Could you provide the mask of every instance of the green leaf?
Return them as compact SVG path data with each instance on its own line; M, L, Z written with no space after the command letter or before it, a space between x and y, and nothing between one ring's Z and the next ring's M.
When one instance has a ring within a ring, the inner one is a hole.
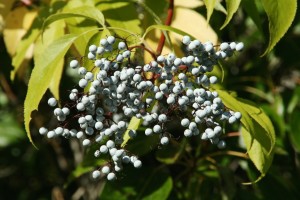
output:
M41 56L36 57L35 62L35 66L32 71L28 86L28 89L24 104L24 116L25 130L30 141L34 146L31 136L30 130L31 112L37 109L40 101L46 91L49 87L52 80L53 76L55 76L56 68L59 63L64 57L73 42L79 37L87 33L83 33L79 35L72 34L66 35L56 40L46 48L44 52L39 55ZM91 32L96 30L90 30Z
M227 15L225 21L220 29L222 29L229 23L233 16L236 11L238 10L241 0L226 0Z
M154 19L155 23L159 24L163 24L163 23L157 14L148 6L142 1L136 0L131 0L132 2L139 3L139 5L141 5L145 10L146 11L148 12L150 16ZM158 6L162 6L160 5L165 3L166 2L160 2L159 1ZM155 4L157 5L156 1Z
M71 17L73 18L69 18L65 19L69 33L76 34L80 34L84 32L88 31L92 29L97 28L97 24L96 21L81 17ZM74 45L79 54L78 56L80 57L84 55L86 46L93 34L92 33L88 33L77 39L74 43ZM65 14L73 11L71 10L81 7L87 6L91 7L95 7L94 2L90 0L86 1L69 1L66 6L64 10Z
M143 198L143 200L154 200L152 199L166 200L168 197L171 191L173 186L173 182L171 177L169 175L162 183L161 181L161 186L156 190L155 190L150 194Z
M30 132L29 124L31 119L31 112L37 109L38 105L44 94L49 87L53 76L55 76L56 66L63 58L71 45L78 36L79 35L68 34L70 35L66 35L49 45L47 49L35 59L35 67L34 67L29 81L27 94L24 105L24 110L25 128L29 139L31 143L33 143Z
M207 22L209 23L210 18L213 12L215 6L217 2L216 0L204 0L204 3L206 7L207 11Z
M226 107L235 111L238 111L242 113L242 117L241 121L243 126L242 127L242 135L246 145L249 156L251 160L261 174L261 176L258 180L264 176L269 168L271 164L273 157L275 142L275 132L272 124L270 120L267 116L262 109L258 108L250 102L242 99L238 99L232 96L228 93L221 90L217 90L219 95Z
M124 134L124 138L123 138L124 140L122 144L121 143L121 147L124 147L126 145L130 138L129 135L129 131L132 130L137 130L142 122L142 119L139 119L135 117L132 117L130 121L127 129L125 133Z
M269 41L268 46L262 56L266 55L268 53L273 49L276 44L284 35L287 31L288 29L291 25L295 17L297 8L297 0L262 0L262 2L264 9L267 14L269 22Z
M142 35L142 39L146 39L145 38L149 32L155 29L157 29L173 32L183 36L186 35L190 36L193 40L194 39L196 38L194 37L186 32L185 32L181 30L170 26L162 25L151 25L153 26L149 26L146 30L143 36Z
M259 181L262 178L266 175L266 173L271 165L273 158L273 152L270 154L268 149L257 139L253 137L249 131L243 126L242 127L241 132L245 143L247 148L247 152L251 160L254 164L261 174L261 175L255 182ZM256 134L260 134L265 135L264 131L261 126L257 126L256 129ZM262 136L261 138L265 139L267 139Z
M70 33L75 34L79 34L83 32L87 32L89 30L93 29L97 27L93 24L89 24L87 25L85 20L80 18L70 18L66 20L67 26L68 29ZM74 42L74 45L79 54L79 56L83 56L85 53L85 49L88 42L92 36L93 35L90 31L90 33L84 35L78 39Z
M298 86L294 89L293 94L288 104L287 108L287 112L288 114L292 114L295 109L297 106L298 104L299 106L300 98L300 86Z
M137 14L135 5L127 1L124 2L120 1L112 1L106 2L108 1L99 2L97 6L103 13L106 18L106 20L110 26L117 27L129 30L135 33L136 34L141 34L142 31L140 25L140 20L138 20L138 16Z
M226 15L227 15L227 12L223 5L221 3L222 0L217 0L217 2L214 9L223 13Z
M81 6L77 8L72 8L72 9L69 13L68 10L62 13L60 13L54 14L48 17L44 22L42 31L44 31L45 28L52 23L58 20L69 18L77 17L81 17L89 19L97 22L103 27L105 27L105 20L103 15L101 11L98 9L94 7L90 6Z
M46 29L43 35L46 40L42 41L41 37L36 41L34 53L34 60L38 59L41 55L48 47L48 46L56 40L64 35L64 31L65 23L64 21L58 21L56 22L51 24L48 29ZM55 76L53 76L51 82L49 86L49 88L51 92L56 99L59 99L59 88L60 80L62 75L64 63L64 62L63 58L57 64L55 69L56 71L54 72Z
M299 132L300 128L300 111L298 110L296 110L291 114L290 119L290 131L289 136L293 145L297 152L300 152L300 136Z

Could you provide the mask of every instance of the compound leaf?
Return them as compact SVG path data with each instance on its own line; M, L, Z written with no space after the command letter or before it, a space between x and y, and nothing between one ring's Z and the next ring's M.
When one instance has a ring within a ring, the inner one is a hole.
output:
M295 17L297 8L297 0L262 0L262 2L264 9L267 14L269 22L269 35L270 33L268 46L262 56L263 56L270 52L276 44L283 36L291 25Z
M53 77L57 74L55 74L58 65L64 57L71 45L80 35L68 34L56 40L47 47L44 52L40 54L36 57L35 62L35 66L32 71L28 86L28 89L24 104L24 120L26 132L29 139L32 144L34 144L32 140L30 130L31 112L37 109L40 101L46 91L49 87Z

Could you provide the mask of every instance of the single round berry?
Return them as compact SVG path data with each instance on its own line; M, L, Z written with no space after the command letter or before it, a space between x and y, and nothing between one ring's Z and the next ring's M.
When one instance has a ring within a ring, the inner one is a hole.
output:
M115 143L111 140L108 140L106 144L106 146L110 149L115 147Z
M189 137L191 137L193 134L192 130L188 129L185 129L184 134L184 136Z
M140 168L142 166L142 162L139 160L135 160L133 164L135 168Z
M70 63L70 67L73 69L75 69L79 67L79 62L76 60L72 60Z
M118 47L119 50L123 50L126 49L126 43L124 42L119 42Z
M162 129L160 125L155 125L153 128L153 132L155 133L159 133L163 130Z
M101 174L99 170L95 170L94 172L93 170L92 177L94 179L98 179L99 178Z
M166 122L167 120L167 116L164 114L160 114L158 117L158 121L161 122Z
M186 45L190 44L191 40L189 36L183 36L182 41L183 44Z
M185 118L181 120L181 125L184 127L188 127L190 123L189 119Z
M88 82L86 79L81 79L79 82L79 87L84 88L87 86Z
M107 38L107 42L112 45L112 43L113 45L115 41L115 37L113 36L108 36Z
M244 46L245 45L241 42L238 43L238 45L237 43L235 47L236 51L240 51L243 50Z
M167 145L169 142L169 138L165 136L161 138L160 143L163 145Z
M39 133L42 135L44 135L48 133L48 129L44 127L42 127L39 129Z
M230 117L229 117L228 121L231 125L232 124L237 121L237 119L234 115Z
M153 132L154 131L150 128L147 128L145 131L145 135L148 136L152 134Z
M103 166L101 170L102 173L106 174L110 173L110 168L107 166Z
M84 147L87 146L91 145L91 141L88 139L84 139L82 143L82 144Z
M112 181L116 179L116 177L115 173L112 172L107 175L107 180Z
M53 98L49 98L48 101L48 105L52 107L56 106L57 104L57 103L56 99L52 97Z
M106 153L108 152L108 147L105 145L101 145L99 151L100 149L100 152L105 154Z

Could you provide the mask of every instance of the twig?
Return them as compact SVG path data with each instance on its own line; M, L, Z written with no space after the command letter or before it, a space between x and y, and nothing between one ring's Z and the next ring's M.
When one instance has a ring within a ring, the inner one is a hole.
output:
M249 159L249 157L246 153L242 153L242 152L227 150L229 151L221 151L215 152L207 155L202 159L207 159L207 157L211 157L223 155L227 155L239 157L246 159Z
M165 23L165 25L169 26L171 24L173 16L174 10L174 0L169 0L169 5L167 13L167 17ZM158 56L160 55L164 46L165 41L165 37L164 33L162 33L157 47L156 54Z

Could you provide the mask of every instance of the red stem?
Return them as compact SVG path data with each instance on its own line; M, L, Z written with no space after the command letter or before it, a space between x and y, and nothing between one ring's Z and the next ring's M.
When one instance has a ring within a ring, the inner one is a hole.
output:
M169 5L167 13L167 17L165 23L165 25L169 26L171 24L173 16L174 10L174 0L169 0ZM162 33L157 47L156 54L158 57L161 53L165 42L165 37L164 33Z

